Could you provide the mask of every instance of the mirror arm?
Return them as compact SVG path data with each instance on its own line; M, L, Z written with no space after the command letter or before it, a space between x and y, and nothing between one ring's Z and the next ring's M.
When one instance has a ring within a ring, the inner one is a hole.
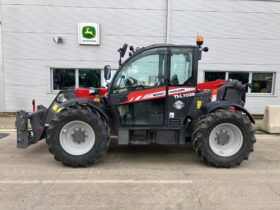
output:
M122 60L120 56L119 61L119 66L123 65L122 64Z
M118 51L120 56L119 61L119 66L121 66L122 62L122 48L120 48L116 51Z

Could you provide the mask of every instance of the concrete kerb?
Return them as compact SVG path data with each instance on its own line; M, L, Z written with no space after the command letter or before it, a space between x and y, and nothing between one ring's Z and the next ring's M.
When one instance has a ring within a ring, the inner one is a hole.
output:
M261 125L261 129L269 133L278 134L276 133L280 134L280 105L270 105L266 106L266 107L263 121Z

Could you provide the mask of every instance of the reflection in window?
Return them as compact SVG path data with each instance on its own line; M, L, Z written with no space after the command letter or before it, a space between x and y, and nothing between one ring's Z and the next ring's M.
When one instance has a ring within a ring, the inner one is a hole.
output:
M164 84L164 64L165 60L164 49L158 49L154 50L148 51L136 57L129 62L122 70L117 76L113 88L113 92L116 93L141 90L154 87L163 86Z
M229 72L229 79L233 79L238 80L242 82L244 84L249 82L249 73L245 72Z
M96 87L96 88L101 86L101 79L100 74L101 76L101 70L93 69L69 69L55 68L51 70L52 74L52 90L69 90L74 89L77 87L81 87L85 88L90 87Z
M251 88L248 88L248 93L273 93L273 87L274 73L272 72L216 72L212 71L214 72L205 72L205 82L210 81L214 81L218 79L225 79L225 78L238 80L242 82L243 84L247 83L251 84Z
M100 74L100 70L79 70L79 87L87 88L88 87L100 87L100 81L101 83Z
M225 80L226 73L224 72L205 72L205 82L208 82L217 80L222 79L220 80Z
M53 90L63 90L74 89L75 87L75 69L53 69Z
M254 93L272 93L272 87L273 73L252 73L252 87L251 92Z

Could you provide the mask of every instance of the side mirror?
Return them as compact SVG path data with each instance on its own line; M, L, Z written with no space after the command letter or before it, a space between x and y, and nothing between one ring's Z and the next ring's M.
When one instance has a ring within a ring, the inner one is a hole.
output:
M106 65L105 67L104 65L104 76L105 80L110 80L111 76L111 66L110 65Z

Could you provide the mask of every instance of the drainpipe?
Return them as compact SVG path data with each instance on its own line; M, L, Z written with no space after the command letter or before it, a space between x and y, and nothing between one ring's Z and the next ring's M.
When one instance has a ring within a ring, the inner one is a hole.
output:
M4 81L5 83L4 76L4 72L3 55L3 48L2 25L2 7L0 4L0 112L2 112L6 111L5 108L5 88Z
M167 0L167 8L166 13L167 11L166 20L166 44L168 44L170 40L170 29L171 13L171 6L172 0Z

